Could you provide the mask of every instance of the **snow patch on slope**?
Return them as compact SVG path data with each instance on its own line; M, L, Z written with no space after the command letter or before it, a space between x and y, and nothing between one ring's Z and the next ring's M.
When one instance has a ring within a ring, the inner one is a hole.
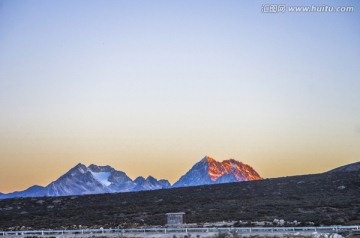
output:
M109 178L111 174L111 172L94 172L90 171L93 177L102 184L106 186L112 185L110 184L112 183L108 181Z

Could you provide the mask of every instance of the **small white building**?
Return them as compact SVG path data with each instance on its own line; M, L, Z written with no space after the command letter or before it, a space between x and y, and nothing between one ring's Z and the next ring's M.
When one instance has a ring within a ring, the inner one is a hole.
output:
M173 226L176 225L180 225L185 224L186 220L185 219L185 212L178 212L176 213L166 213L167 221L167 225Z

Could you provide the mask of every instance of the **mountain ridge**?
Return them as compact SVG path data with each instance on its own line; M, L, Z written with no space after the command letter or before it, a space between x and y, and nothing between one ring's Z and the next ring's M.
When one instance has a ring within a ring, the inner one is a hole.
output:
M34 185L22 191L17 191L6 194L0 194L0 199L19 197L32 197L55 196L80 195L93 194L109 193L124 192L137 191L159 189L168 188L170 184L167 180L162 179L158 180L151 176L148 177L146 186L144 185L138 184L128 177L125 172L119 171L108 165L104 166L100 166L93 164L87 166L79 162L78 164L62 175L56 180L43 187L38 185Z
M350 172L359 171L360 169L360 162L357 162L353 163L341 166L331 170L325 173L329 173L346 172Z
M109 165L101 166L93 164L87 166L81 163L77 164L67 172L44 187L36 185L30 187L24 190L6 194L0 194L0 199L16 197L31 197L54 196L81 195L92 194L126 192L165 189L176 187L193 186L220 183L236 182L260 179L262 179L252 167L241 162L231 159L219 162L209 156L206 156L198 162L184 175L176 182L172 186L166 178L158 180L150 175L146 179L140 176L132 180L125 172L115 169ZM184 183L181 179L185 176L187 182ZM194 167L197 168L197 171L192 171Z
M10 193L0 193L0 199L19 197L33 197L56 196L79 195L107 193L135 192L140 191L163 189L214 184L238 182L256 180L262 179L258 173L249 165L233 159L224 160L220 162L209 156L206 156L198 162L172 185L165 179L158 180L150 175L146 178L139 176L133 180L127 176L125 172L117 170L108 165L102 166L91 164L89 166L79 163L57 179L45 186L34 185L22 191L17 191ZM360 162L350 164L345 165L326 172L325 173L360 171Z
M24 228L28 230L39 229L93 229L117 227L126 228L130 227L163 226L165 222L164 218L166 213L177 211L185 212L187 223L203 226L206 222L237 221L233 226L255 226L259 222L283 219L288 225L296 220L298 225L302 226L341 225L358 225L360 220L360 170L353 172L325 173L290 176L237 183L216 184L137 192L76 196L9 199L0 200L0 230L20 230Z

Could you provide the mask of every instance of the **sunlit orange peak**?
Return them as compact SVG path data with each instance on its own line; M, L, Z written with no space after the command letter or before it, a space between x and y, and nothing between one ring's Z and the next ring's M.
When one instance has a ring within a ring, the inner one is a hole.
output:
M206 161L206 162L210 163L215 162L217 161L211 157L206 155L204 158Z
M226 160L219 162L212 158L208 156L204 158L208 164L208 173L212 181L215 181L223 175L226 174L233 174L236 178L239 181L243 181L256 180L261 179L261 178L257 172L250 166L241 162L234 160L235 159Z

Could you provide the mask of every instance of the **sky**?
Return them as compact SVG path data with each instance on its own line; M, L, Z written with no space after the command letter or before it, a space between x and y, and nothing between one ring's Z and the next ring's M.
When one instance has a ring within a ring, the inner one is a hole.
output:
M0 0L0 193L24 189L35 184L44 186L55 180L78 163L108 165L127 173L130 178L151 175L159 179L164 177L173 183L207 154L219 161L232 158L251 165L262 177L267 178L323 172L342 165L360 161L360 3L356 1L289 1L286 6L354 6L354 12L324 12L308 13L302 12L262 13L263 4L282 4L278 1L186 0L177 1L143 0L130 1L94 0L63 1L27 0Z

